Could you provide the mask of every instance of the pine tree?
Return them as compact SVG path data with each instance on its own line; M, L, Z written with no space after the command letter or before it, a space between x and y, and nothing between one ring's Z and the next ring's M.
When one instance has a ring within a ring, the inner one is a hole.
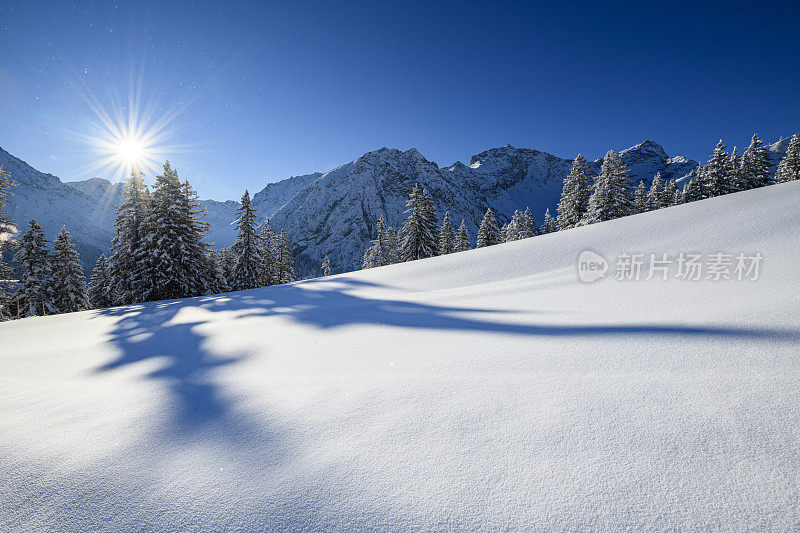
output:
M686 183L683 188L682 195L682 199L681 203L688 203L700 200L704 198L704 192L699 185L703 183L703 174L702 166L699 165L689 173L687 177Z
M444 255L455 252L455 233L448 210L445 214L442 225L439 232L439 254Z
M273 227L271 226L269 218L266 218L259 231L260 239L261 256L260 279L261 286L268 286L278 283L277 279L275 261L273 253L273 249L275 245L275 236Z
M544 234L550 233L558 231L558 226L556 221L551 215L548 208L545 213L541 233Z
M234 283L235 275L235 258L229 247L222 247L219 251L217 255L228 290L230 290Z
M571 170L568 176L564 178L561 197L557 209L558 229L569 229L579 224L586 211L590 194L590 170L585 158L579 154L573 162Z
M795 134L791 139L788 145L786 154L779 164L775 177L777 182L787 182L796 180L800 180L800 134Z
M655 210L660 209L666 206L665 204L664 189L665 185L660 173L661 172L657 172L652 181L650 189L649 189L647 201L648 205L646 210Z
M681 197L677 188L675 180L674 179L667 182L664 192L664 197L665 207L668 207L678 205Z
M716 146L714 151L705 168L704 179L706 188L710 197L720 196L734 191L735 189L730 180L731 176L730 157L721 138Z
M111 293L111 275L108 261L103 253L98 258L90 278L89 297L92 308L106 308L113 305L113 301Z
M321 268L323 274L323 278L331 275L331 270L329 256L325 255Z
M757 134L754 134L752 138L751 143L745 151L742 158L742 179L745 189L750 189L762 187L771 184L772 180L769 170L770 166L766 148L763 142Z
M235 258L234 277L231 287L234 290L244 290L259 287L260 283L263 260L261 255L262 245L260 236L257 231L254 212L251 203L249 192L245 190L241 200L241 204L237 211L239 215L236 225L238 232L237 239L232 248L233 254ZM276 263L276 273L278 268Z
M503 242L510 242L522 239L527 237L528 227L527 227L523 212L516 210L510 222L504 227L504 231L501 231Z
M528 238L533 237L539 234L539 232L529 207L526 207L526 209L523 213L523 222L524 230L522 230L522 238Z
M502 243L509 242L509 238L508 234L509 224L507 223L500 228L500 239Z
M494 214L490 208L488 208L478 230L477 239L477 248L495 245L501 243L501 236L497 225L497 221Z
M394 264L400 262L400 251L397 232L390 225L385 232L382 246L384 247L383 257L385 258L386 264Z
M600 173L595 179L594 190L590 198L586 215L582 223L592 223L610 220L622 217L631 213L633 206L633 202L629 192L630 186L627 167L620 161L616 153L612 149L604 157Z
M472 249L471 240L464 220L462 219L455 242L454 251L459 252L466 251Z
M409 197L406 211L407 217L400 232L400 253L402 260L407 261L436 256L438 252L438 224L432 202L426 190L420 188L416 184Z
M124 185L124 201L117 210L115 225L116 232L112 242L112 253L108 260L111 279L109 292L115 305L126 305L143 300L141 286L146 280L147 271L142 265L150 256L144 241L146 222L150 206L150 195L140 172L134 169Z
M740 191L745 189L742 171L742 160L738 153L738 149L734 146L731 152L728 166L730 175L729 180L732 188L732 192Z
M202 220L204 213L194 191L188 182L181 183L176 172L166 160L162 174L156 177L142 241L143 250L140 254L139 267L143 274L138 281L141 291L141 299L146 301L181 298L201 295L207 292L207 277L208 266L206 256L209 247L203 240L207 226Z
M640 180L640 184L636 187L634 198L634 213L643 213L650 210L650 196L647 189L644 184L643 180Z
M47 242L41 228L35 220L30 220L29 228L21 238L19 248L14 257L13 261L22 265L18 288L13 298L12 307L17 309L18 316L24 317L35 316L41 316L58 313L58 309L55 304L51 257L47 250Z
M295 277L294 266L294 261L291 253L288 235L281 229L275 239L275 245L273 251L275 263L276 283L288 283L294 281Z
M371 245L365 253L364 257L363 268L373 268L393 264L397 260L395 248L396 246L396 237L393 236L393 229L390 235L386 227L382 213L378 219L377 225L376 238L371 243ZM392 239L395 239L395 243L391 243Z
M14 245L13 239L17 232L16 226L6 212L5 205L9 198L13 193L11 191L15 184L10 178L10 173L3 170L3 166L0 164L0 320L4 319L10 314L7 309L8 302L13 293L13 286L14 270L4 261L4 253L9 252L13 249Z
M206 270L206 294L218 294L226 292L229 290L228 284L219 255L219 254L212 249L205 254Z
M180 202L182 229L185 239L180 261L184 278L184 296L188 297L206 294L216 294L224 291L224 287L219 286L217 279L207 277L206 273L216 265L209 265L209 255L211 248L204 240L210 224L203 220L206 214L206 210L199 201L197 192L192 188L189 182L185 180L182 185L181 204Z
M80 263L79 255L75 248L70 236L66 229L62 227L53 244L54 252L52 259L53 291L55 307L62 313L67 313L85 310L90 308L88 289L83 269Z

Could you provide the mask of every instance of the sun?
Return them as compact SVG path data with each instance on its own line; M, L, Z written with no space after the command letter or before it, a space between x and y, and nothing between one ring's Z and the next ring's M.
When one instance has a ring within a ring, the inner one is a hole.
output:
M143 72L131 74L129 90L127 96L111 87L103 99L97 97L87 88L78 92L87 107L86 122L78 130L72 125L63 131L81 142L81 152L87 151L92 157L87 165L78 170L75 174L102 177L116 182L123 181L134 172L147 176L156 176L167 159L171 160L183 154L195 154L203 148L200 143L177 142L188 133L177 119L199 98L201 93L182 95L171 105L159 91L148 94Z
M132 167L136 167L142 164L144 160L148 159L146 148L142 139L138 138L129 138L121 141L114 147L115 155L122 164Z

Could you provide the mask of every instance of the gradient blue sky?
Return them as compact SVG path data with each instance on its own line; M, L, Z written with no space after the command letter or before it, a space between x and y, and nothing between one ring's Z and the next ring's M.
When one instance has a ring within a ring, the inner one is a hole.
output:
M385 2L27 2L0 3L0 146L41 170L69 180L106 175L91 168L98 159L81 135L96 135L99 123L86 96L113 113L127 105L131 81L142 86L141 99L158 116L177 111L167 128L168 155L181 175L190 179L204 198L237 199L245 187L258 191L267 182L299 174L330 169L378 147L416 148L441 166L508 142L570 158L579 152L593 158L652 137L670 153L705 160L720 136L729 144L746 145L754 130L770 141L800 131L800 3L644 2L627 3Z

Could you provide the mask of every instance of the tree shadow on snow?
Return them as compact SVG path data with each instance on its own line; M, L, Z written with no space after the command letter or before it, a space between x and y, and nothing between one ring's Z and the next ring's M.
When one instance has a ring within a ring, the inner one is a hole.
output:
M218 368L236 363L247 355L221 356L205 347L206 337L197 329L208 321L183 322L174 320L179 311L188 307L197 307L214 313L229 312L227 319L280 316L304 325L325 329L354 325L377 325L401 328L472 332L539 337L597 337L620 336L701 337L773 340L792 342L800 341L798 330L745 328L680 324L594 324L590 325L544 324L497 321L493 318L518 311L440 306L408 301L366 297L352 292L365 287L379 293L383 286L342 276L260 289L174 301L157 302L99 310L99 315L118 317L109 339L121 352L117 359L99 368L97 372L106 372L144 360L163 359L163 366L147 375L149 379L164 381L173 404L173 427L166 430L176 435L196 435L210 427L216 434L240 441L243 437L263 438L260 431L234 410L235 399L222 391L212 374Z

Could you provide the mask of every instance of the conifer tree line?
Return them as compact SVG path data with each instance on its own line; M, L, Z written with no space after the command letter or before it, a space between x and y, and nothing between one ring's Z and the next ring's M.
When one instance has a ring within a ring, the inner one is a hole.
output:
M257 223L248 190L244 193L236 222L237 238L233 246L216 251L204 240L208 225L203 220L205 213L190 182L180 180L177 172L167 160L150 190L137 169L125 180L123 204L118 208L110 254L98 257L88 285L73 242L65 228L56 237L51 252L41 227L33 219L17 242L12 242L17 230L2 209L14 185L0 169L0 252L16 248L12 261L20 266L16 272L0 258L0 319L39 316L157 300L182 298L291 282L295 279L294 264L289 237L284 230L275 231L268 220ZM330 262L326 259L323 272L330 275Z
M416 184L411 192L404 213L406 217L399 233L387 225L383 215L379 215L375 236L364 254L363 269L489 246L609 220L781 182L800 180L800 133L793 136L774 176L769 173L770 164L765 143L754 133L750 144L740 157L736 148L729 153L720 139L706 165L699 165L687 176L681 189L674 179L667 181L657 172L648 188L642 179L636 187L630 182L628 169L612 149L604 156L599 173L594 176L585 157L579 154L573 162L570 172L564 179L561 197L554 217L547 208L540 225L536 223L529 208L515 211L509 222L501 227L492 209L488 209L480 223L474 247L463 219L456 233L449 211L445 214L439 227L432 199L427 191Z

